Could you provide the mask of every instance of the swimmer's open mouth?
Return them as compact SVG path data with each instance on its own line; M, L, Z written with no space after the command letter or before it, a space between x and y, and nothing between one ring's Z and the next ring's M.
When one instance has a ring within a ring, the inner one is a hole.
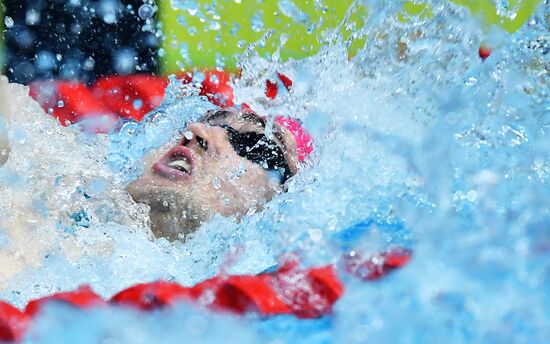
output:
M187 180L193 174L194 166L194 161L191 149L183 146L176 146L166 154L157 162L152 167L153 173L169 179L177 181L182 180Z

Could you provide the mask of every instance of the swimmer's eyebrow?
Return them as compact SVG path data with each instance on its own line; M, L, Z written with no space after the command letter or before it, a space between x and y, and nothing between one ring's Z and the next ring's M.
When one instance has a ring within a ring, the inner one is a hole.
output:
M223 109L219 109L221 110L211 111L207 112L204 118L205 122L206 121L217 119L224 119L228 117L228 116L231 112L227 110Z
M249 112L245 112L241 114L241 116L242 118L249 121L250 122L255 125L259 125L263 128L265 129L266 123L265 119L264 119L253 113Z
M265 129L266 123L265 119L261 118L256 114L252 112L242 112L237 115L241 118L245 120L249 123L254 125L258 125ZM205 121L209 121L219 119L226 119L230 115L235 113L225 109L221 109L207 113L204 119Z

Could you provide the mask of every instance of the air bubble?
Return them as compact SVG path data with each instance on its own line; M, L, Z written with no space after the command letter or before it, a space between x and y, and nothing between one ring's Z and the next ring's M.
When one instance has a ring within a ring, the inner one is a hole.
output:
M139 7L138 12L139 17L145 20L152 18L156 11L154 7L148 4L144 4Z

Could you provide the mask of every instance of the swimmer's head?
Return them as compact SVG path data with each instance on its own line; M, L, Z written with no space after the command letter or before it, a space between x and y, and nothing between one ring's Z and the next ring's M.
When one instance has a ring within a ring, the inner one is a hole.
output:
M304 133L296 122L279 118L275 121L271 135L265 135L266 120L249 110L222 109L208 112L201 121L189 124L180 141L171 147L162 149L146 159L143 175L127 187L134 200L150 205L151 228L157 237L179 238L195 230L203 222L208 220L215 214L239 218L252 210L260 210L274 195L283 191L285 181L297 172L299 162L304 158L304 150L310 152L310 142L304 148Z

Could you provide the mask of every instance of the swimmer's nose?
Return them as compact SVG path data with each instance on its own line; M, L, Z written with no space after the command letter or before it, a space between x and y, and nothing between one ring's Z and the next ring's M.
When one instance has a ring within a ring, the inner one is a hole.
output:
M205 152L217 154L224 148L226 141L226 133L224 129L216 126L212 126L208 124L200 123L190 123L187 128L187 133L184 134L183 145L188 146L192 146Z

